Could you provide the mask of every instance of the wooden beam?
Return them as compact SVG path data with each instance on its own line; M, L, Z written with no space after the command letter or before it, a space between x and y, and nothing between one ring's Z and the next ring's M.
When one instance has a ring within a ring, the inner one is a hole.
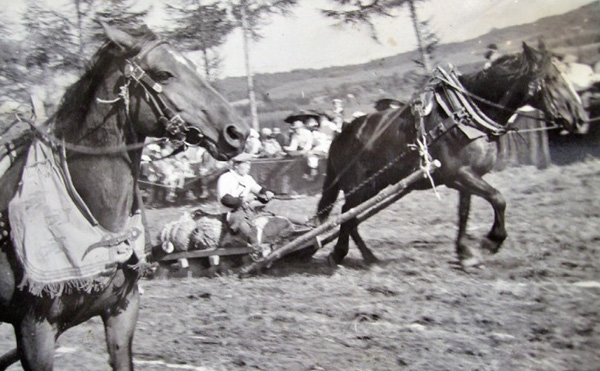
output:
M293 240L282 247L274 251L267 257L246 267L242 268L242 276L269 266L275 261L293 252L305 247L308 242L323 234L328 232L345 222L362 214L364 218L373 215L396 200L395 196L399 194L403 196L405 190L414 183L424 178L428 172L424 169L419 169L397 183L393 185L388 186L373 197L359 205L331 219L327 222ZM436 160L432 162L431 172L440 167L440 162ZM385 205L379 208L378 205Z

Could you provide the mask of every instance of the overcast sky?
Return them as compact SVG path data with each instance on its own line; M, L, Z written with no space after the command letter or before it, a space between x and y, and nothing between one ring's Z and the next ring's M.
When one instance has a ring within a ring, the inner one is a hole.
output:
M293 9L294 15L286 18L274 17L269 25L264 30L265 37L251 48L251 57L255 72L277 72L305 68L321 68L330 66L361 63L411 50L416 46L408 11L404 9L397 12L398 17L381 19L376 22L381 44L373 42L367 29L346 26L342 27L332 27L333 21L322 16L318 9L331 7L331 0L300 0L301 5ZM421 19L428 20L442 43L470 39L486 33L492 29L531 22L543 17L564 13L595 1L600 9L600 1L590 0L429 0L420 5L417 10ZM241 33L233 33L221 50L224 63L222 67L221 77L245 75ZM0 12L16 13L24 9L24 0L0 0ZM150 26L164 22L161 4L166 0L142 0L155 5L149 21ZM68 0L39 0L54 4Z
M295 16L286 18L274 18L270 26L265 29L265 38L255 45L252 50L251 58L257 72L276 72L304 68L320 68L329 66L360 63L414 49L416 44L407 10L400 11L397 18L381 19L377 23L381 44L374 43L367 29L354 29L350 27L336 28L332 27L333 21L322 16L316 9L326 7L330 2L326 0L301 0L302 5L294 10ZM459 41L472 38L486 33L495 27L500 28L518 24L528 23L550 15L561 14L592 2L588 0L431 0L418 7L418 14L423 19L429 19L431 26L442 42ZM222 50L224 63L222 76L244 75L244 66L240 34L233 34Z

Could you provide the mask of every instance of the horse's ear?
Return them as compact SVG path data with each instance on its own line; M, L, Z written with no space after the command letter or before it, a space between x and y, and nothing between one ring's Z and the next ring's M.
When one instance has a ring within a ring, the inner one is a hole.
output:
M107 37L113 42L118 45L126 49L132 49L136 44L136 38L123 31L111 26L101 20L100 23L103 28Z
M537 62L537 58L535 49L534 49L528 45L524 42L522 43L523 49L523 53L527 61L531 64L536 64Z

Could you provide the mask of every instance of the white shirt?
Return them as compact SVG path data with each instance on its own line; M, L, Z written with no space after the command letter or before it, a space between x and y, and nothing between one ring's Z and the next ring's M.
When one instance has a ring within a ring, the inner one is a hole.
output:
M252 200L251 194L255 195L259 193L262 188L254 179L251 175L245 175L243 176L232 170L230 170L219 177L217 187L219 200L221 200L224 196L228 194L234 197L238 197L248 201Z
M303 128L298 128L292 135L290 140L290 144L283 149L289 151L308 151L312 148L313 144L313 137L312 133L309 129Z

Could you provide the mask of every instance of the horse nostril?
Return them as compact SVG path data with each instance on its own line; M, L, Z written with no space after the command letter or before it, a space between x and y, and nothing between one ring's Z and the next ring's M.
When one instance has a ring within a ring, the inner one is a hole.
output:
M239 148L242 145L244 137L243 133L234 125L229 125L224 128L223 132L225 141L231 146L235 148Z

